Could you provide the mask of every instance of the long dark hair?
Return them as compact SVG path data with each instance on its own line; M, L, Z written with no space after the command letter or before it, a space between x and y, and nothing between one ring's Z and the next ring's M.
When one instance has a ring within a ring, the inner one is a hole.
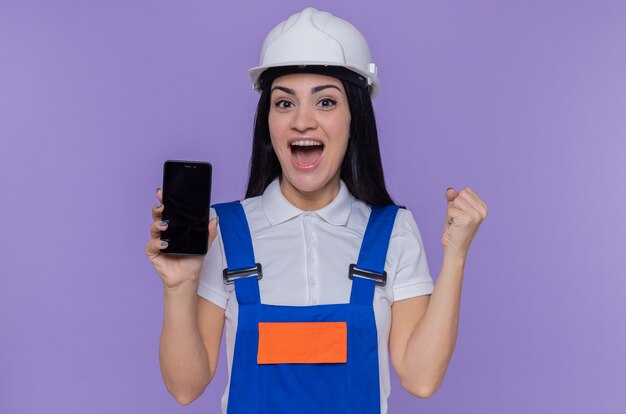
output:
M373 108L368 90L357 86L345 80L341 80L347 96L351 116L350 137L346 153L341 166L340 177L354 197L371 206L378 206L394 204L386 188L379 148L377 130ZM271 101L271 81L262 90L256 112L252 151L250 163L250 172L246 194L246 198L258 196L262 194L270 183L282 173L280 164L271 143L268 119Z

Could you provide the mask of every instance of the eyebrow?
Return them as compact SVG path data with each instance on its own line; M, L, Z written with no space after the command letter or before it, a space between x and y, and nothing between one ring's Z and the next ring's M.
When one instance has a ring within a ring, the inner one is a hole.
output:
M341 93L341 90L335 85L329 84L325 84L327 85L322 85L312 88L312 92L315 93L317 93L325 89L330 88L334 88L340 91Z
M324 84L326 85L321 85L314 87L311 89L312 93L317 93L325 89L330 88L334 88L340 91L341 93L341 91L336 85L328 84ZM272 88L271 93L275 90L280 90L286 93L291 95L295 95L295 91L289 88L281 86L276 86Z

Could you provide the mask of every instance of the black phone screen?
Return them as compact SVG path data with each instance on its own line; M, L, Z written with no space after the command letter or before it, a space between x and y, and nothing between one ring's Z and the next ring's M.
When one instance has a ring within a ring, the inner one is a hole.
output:
M163 187L162 197L164 206L162 219L169 222L166 230L161 232L161 240L166 240L168 244L167 248L160 250L164 253L190 255L206 255L208 248L208 224L210 209L210 199L212 167L210 163L204 162L167 160L164 164Z

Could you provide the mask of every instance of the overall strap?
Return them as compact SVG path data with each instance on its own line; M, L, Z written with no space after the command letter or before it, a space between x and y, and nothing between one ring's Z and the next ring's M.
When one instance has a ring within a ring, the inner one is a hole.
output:
M225 276L230 272L234 272L242 270L255 268L256 264L252 242L248 222L243 207L239 201L232 201L234 202L222 203L213 205L219 218L219 224L227 262L227 269L224 269ZM242 277L236 278L234 282L238 303L244 305L260 303L260 295L257 277ZM244 272L251 276L258 274L256 272Z
M364 235L354 275L351 267L351 276L353 279L350 302L351 304L368 305L373 304L374 290L377 282L373 279L365 277L358 276L359 273L365 274L370 273L378 274L378 278L383 276L386 283L386 275L384 269L389 242L398 210L400 207L396 205L389 205L380 207L372 207L371 213L368 222Z

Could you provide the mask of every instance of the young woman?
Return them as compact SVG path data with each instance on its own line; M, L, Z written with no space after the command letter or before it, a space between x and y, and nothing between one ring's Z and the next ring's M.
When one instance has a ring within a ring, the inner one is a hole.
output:
M411 212L394 204L385 187L371 100L378 90L378 81L366 41L352 25L325 12L308 8L278 25L266 38L261 55L261 66L250 70L253 85L261 93L257 113L248 187L245 201L214 205L209 226L210 248L206 257L171 257L161 254L160 233L167 225L160 221L163 205L157 203L152 210L151 239L145 251L164 283L165 312L160 350L161 369L167 388L181 404L188 404L201 394L214 376L223 327L225 322L229 381L221 404L225 413L386 413L390 387L388 355L405 389L423 399L433 394L441 385L456 342L463 270L469 246L487 212L486 204L470 189L445 191L448 204L443 236L444 256L441 272L433 287L419 231Z

